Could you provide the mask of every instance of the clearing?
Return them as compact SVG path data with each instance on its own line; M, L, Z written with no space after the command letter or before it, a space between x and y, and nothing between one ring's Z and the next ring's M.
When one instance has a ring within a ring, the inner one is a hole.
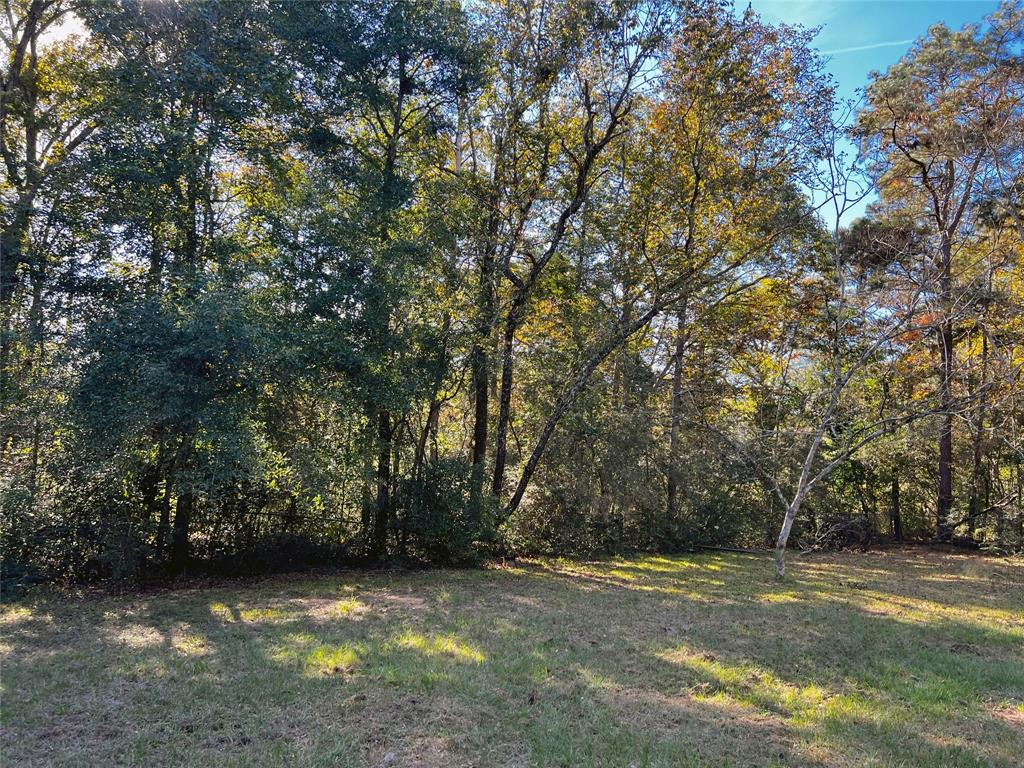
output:
M513 567L400 573L358 572L286 577L124 597L65 599L39 597L0 608L3 703L0 747L5 765L342 766L430 767L557 766L1012 766L1024 755L1024 561L908 551L792 558L788 580L776 585L768 557L714 553L677 557L646 556L595 561L521 561Z

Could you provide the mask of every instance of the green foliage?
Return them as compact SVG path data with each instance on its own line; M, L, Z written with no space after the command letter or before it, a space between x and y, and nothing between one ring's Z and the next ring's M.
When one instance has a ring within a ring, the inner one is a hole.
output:
M980 546L1010 549L1024 545L1020 383L1022 297L1020 220L1013 202L1020 178L1021 92L1013 46L1022 33L1019 3L1006 3L989 28L935 29L872 87L856 130L870 152L881 201L845 230L828 232L809 201L828 170L854 173L834 151L833 90L807 31L773 25L718 0L564 0L543 5L443 0L177 1L169 0L23 1L11 5L15 36L4 39L0 195L0 531L5 589L44 580L153 579L205 570L240 573L372 559L464 564L497 554L679 551L698 544L768 545L778 532L781 496L797 488L810 436L823 426L810 470L839 463L809 494L794 528L797 540L838 546L855 542L828 532L854 521L874 538L893 535L894 479L904 537L928 538L936 528L932 444L937 438L934 323L943 317L955 341L954 425L953 531ZM966 203L945 294L933 289L937 243L913 159L969 165L979 155L975 186L956 181ZM896 140L919 142L908 157L886 137L883 102L900 112ZM79 16L85 34L54 41L47 34L66 12ZM900 426L845 455L860 436L887 418ZM888 336L886 323L915 302L907 328ZM824 418L833 387L854 371Z
M465 565L478 562L493 544L495 532L495 505L490 498L473 497L472 466L460 459L445 459L426 464L421 477L403 481L397 500L397 518L401 527L399 535L400 543L407 553L433 563Z

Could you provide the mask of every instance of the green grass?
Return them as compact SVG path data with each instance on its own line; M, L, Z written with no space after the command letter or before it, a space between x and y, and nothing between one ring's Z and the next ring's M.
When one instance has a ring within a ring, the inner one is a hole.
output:
M1024 561L903 552L794 558L787 581L775 584L768 559L742 555L654 556L593 562L533 561L484 570L289 577L137 596L72 599L38 598L2 608L2 759L4 765L343 766L764 766L777 765L912 766L1014 766L1024 754Z

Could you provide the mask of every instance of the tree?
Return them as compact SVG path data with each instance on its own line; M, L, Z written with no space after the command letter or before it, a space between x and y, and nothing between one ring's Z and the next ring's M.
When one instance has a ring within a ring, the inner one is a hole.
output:
M986 28L935 32L872 86L857 126L871 170L882 197L859 222L846 222L852 172L837 147L843 127L810 32L771 24L722 0L389 0L223 3L212 0L12 0L7 4L2 101L3 330L0 519L5 572L20 580L162 577L199 570L241 572L386 558L465 564L496 552L676 551L697 544L776 546L780 564L789 541L828 547L860 535L930 536L936 518L927 502L933 421L948 427L948 487L966 503L945 516L943 533L980 547L1013 548L1024 542L1021 289L1019 4L1005 5ZM63 19L81 35L54 33Z
M938 449L938 499L936 509L936 537L946 541L952 536L951 517L954 505L953 476L953 411L958 329L956 325L957 255L978 239L981 202L1000 189L1003 164L1019 150L1008 127L1019 123L1022 107L1021 80L1012 73L1020 67L1015 51L1024 22L1019 4L1009 2L990 18L987 30L973 24L956 33L938 24L886 73L877 75L866 92L867 103L859 119L858 131L873 154L874 170L884 203L909 218L926 224L931 234L932 261L939 275L932 301L936 313L935 338L939 354L937 377L943 407Z
M665 98L635 136L653 165L641 165L628 183L637 220L630 220L617 247L645 266L644 283L633 286L636 293L623 299L628 311L616 319L611 332L589 349L546 420L503 514L514 513L559 420L576 399L593 373L615 350L666 310L682 307L684 301L711 308L732 299L763 279L783 250L798 240L807 219L797 196L785 194L792 180L811 158L800 139L829 106L828 91L806 51L804 39L765 26L750 12L738 20L726 12L710 7L695 17L676 39L666 66Z
M32 367L32 359L38 357L43 334L43 299L48 276L45 242L58 216L63 188L73 183L73 176L61 175L94 134L97 124L97 105L103 100L102 90L95 90L97 66L95 51L75 39L44 49L43 37L70 13L70 4L61 0L32 0L25 2L7 1L3 23L4 68L0 74L0 153L5 171L0 187L0 402L0 459L26 436L16 425L19 389L18 372ZM27 341L16 323L27 318L28 344L20 347L27 366L12 359L18 340ZM27 276L29 284L29 307L21 318L16 293Z

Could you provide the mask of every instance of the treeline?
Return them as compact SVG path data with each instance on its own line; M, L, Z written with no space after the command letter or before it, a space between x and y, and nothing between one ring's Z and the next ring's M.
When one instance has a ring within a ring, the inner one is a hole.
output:
M1004 550L1024 545L1024 275L1023 271L1024 13L1017 1L961 32L936 26L854 104L840 104L808 30L773 25L718 0L252 0L5 0L0 130L2 157L2 400L0 497L5 580L148 578L206 568L243 572L367 558L469 563L494 552L590 553L637 549L672 551L697 544L776 545L820 548L890 538L961 540Z

